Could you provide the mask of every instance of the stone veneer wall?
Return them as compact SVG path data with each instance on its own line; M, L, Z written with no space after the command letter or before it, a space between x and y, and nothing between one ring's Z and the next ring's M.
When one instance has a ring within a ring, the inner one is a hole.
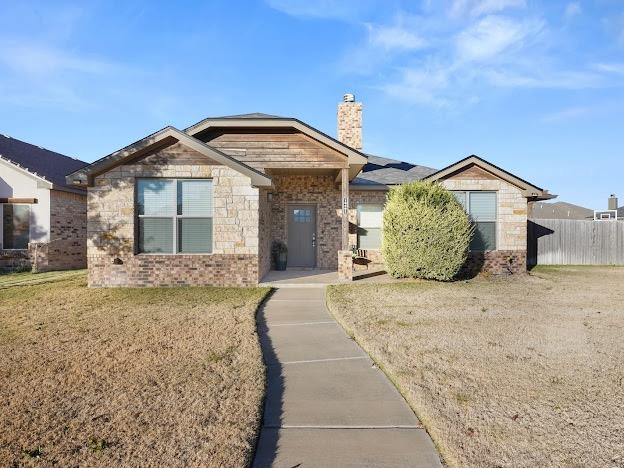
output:
M95 185L88 190L88 237L87 244L90 286L162 286L195 285L244 286L256 284L258 280L259 194L257 189L251 186L249 178L227 167L216 164L180 144L175 144L143 159L126 165L119 166L95 178ZM138 177L192 178L211 178L213 182L214 211L213 216L213 252L209 254L170 254L156 255L135 253L135 184Z
M298 175L281 176L276 175L272 177L276 188L273 194L273 199L271 203L271 240L280 240L287 243L288 233L287 206L292 203L312 204L316 206L317 214L317 267L323 269L338 269L338 263L337 253L341 247L341 193L335 182L335 176L320 176Z

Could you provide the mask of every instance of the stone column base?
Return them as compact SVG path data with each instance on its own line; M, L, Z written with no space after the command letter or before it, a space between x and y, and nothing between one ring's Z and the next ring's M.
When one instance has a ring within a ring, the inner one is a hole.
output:
M340 281L353 281L353 263L352 252L349 250L342 250L338 252L338 277Z

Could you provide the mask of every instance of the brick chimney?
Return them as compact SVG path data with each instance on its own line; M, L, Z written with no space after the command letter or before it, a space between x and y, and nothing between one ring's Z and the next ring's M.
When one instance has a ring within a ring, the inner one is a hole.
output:
M618 198L614 195L616 194L611 194L608 200L608 210L617 210L618 208Z
M354 94L344 94L342 102L338 104L337 115L337 139L341 142L357 150L362 150L362 103L356 102Z

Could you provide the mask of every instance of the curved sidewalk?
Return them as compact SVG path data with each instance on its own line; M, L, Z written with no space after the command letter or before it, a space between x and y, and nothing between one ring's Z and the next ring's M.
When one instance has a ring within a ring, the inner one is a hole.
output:
M262 428L253 467L301 467L334 466L382 467L394 466L425 467L441 467L440 459L431 440L403 398L380 370L375 367L368 356L344 331L328 312L325 305L325 288L277 289L259 312L258 325L263 353L267 368L267 391Z

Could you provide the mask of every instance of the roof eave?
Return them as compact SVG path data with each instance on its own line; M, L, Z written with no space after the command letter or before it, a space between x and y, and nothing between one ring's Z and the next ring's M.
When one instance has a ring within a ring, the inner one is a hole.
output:
M349 165L360 165L362 168L368 161L366 154L347 145L311 126L295 118L283 118L213 118L205 119L185 129L184 132L192 136L213 127L222 128L286 128L291 127L347 156Z
M82 186L89 186L93 184L94 177L113 168L136 155L139 151L147 151L170 144L174 140L186 145L210 158L243 174L250 177L252 185L258 187L269 187L273 185L270 177L256 170L228 155L173 127L168 126L151 135L109 155L73 173L66 176L67 183Z
M523 191L523 195L534 200L548 199L555 198L548 191L536 186L493 164L476 155L471 155L421 179L427 181L434 181L442 179L468 166L473 164L518 187Z

